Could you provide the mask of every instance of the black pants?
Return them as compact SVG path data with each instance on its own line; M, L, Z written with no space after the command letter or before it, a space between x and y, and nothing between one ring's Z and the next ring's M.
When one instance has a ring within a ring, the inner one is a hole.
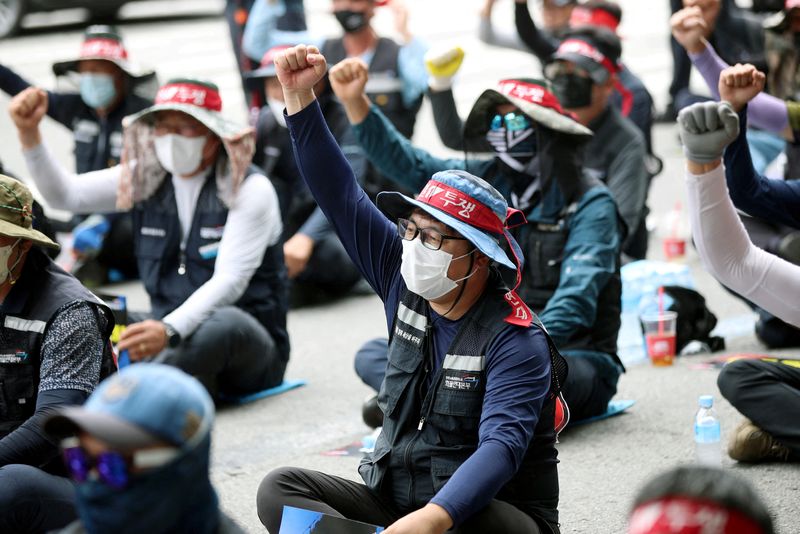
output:
M155 357L154 361L177 367L201 381L213 397L217 398L221 395L241 395L276 386L282 382L287 361L277 350L274 340L264 326L248 313L234 305L216 309L178 348L164 350ZM130 313L128 317L134 321L143 319L139 313L135 318Z
M361 274L352 262L336 234L331 234L316 242L312 255L306 267L292 282L292 302L294 306L317 303L346 295L361 278Z
M735 408L756 425L791 450L794 461L800 459L800 368L798 362L786 361L737 360L726 365L720 373L717 383L722 394Z
M405 515L392 504L362 484L316 471L288 467L273 470L262 481L257 494L257 509L260 520L271 534L278 534L284 504L385 527ZM551 532L551 528L546 525L540 525L532 518L514 506L504 501L493 500L484 509L476 513L460 526L450 531L460 534L498 532L509 534L538 534Z
M46 532L64 527L76 519L75 496L73 484L69 479L53 475L35 467L15 464L0 468L0 533L33 533Z

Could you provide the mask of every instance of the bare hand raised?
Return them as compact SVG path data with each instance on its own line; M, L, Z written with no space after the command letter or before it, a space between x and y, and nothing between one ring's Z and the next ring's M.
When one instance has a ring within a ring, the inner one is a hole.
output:
M718 86L721 100L729 102L733 108L738 113L751 100L764 89L766 78L765 74L757 70L753 65L747 64L739 64L725 69L720 74Z
M32 148L40 143L40 138L38 127L48 108L48 97L46 92L39 88L33 87L29 87L13 97L9 105L9 113L18 130L20 139L24 148Z
M696 6L682 9L673 14L670 19L670 23L673 36L678 42L687 52L696 53L702 52L705 48L706 44L704 38L708 30L706 22L702 15L702 10Z
M369 77L368 72L368 67L364 61L359 58L347 58L338 63L330 69L329 76L332 89L341 102L346 104L347 102L357 100L363 97L365 93L365 87Z
M318 48L314 46L298 45L287 49L275 57L276 74L283 88L286 110L288 116L297 113L313 102L315 98L313 90L314 85L325 75L327 66L325 59L319 52Z

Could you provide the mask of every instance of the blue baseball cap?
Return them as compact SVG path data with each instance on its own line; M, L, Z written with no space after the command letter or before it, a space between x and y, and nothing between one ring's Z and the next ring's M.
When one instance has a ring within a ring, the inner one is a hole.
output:
M175 367L153 363L138 363L127 367L102 382L89 397L84 406L72 406L63 408L46 420L44 428L47 433L58 439L74 435L79 431L85 432L103 441L116 450L125 451L166 443L180 448L189 449L209 434L214 416L214 404L206 390L199 381Z

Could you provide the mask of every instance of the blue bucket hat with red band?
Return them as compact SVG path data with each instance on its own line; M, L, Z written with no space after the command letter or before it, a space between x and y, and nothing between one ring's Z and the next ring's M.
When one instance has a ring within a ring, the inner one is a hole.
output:
M378 208L392 220L406 216L415 208L421 209L432 217L458 232L481 252L500 265L515 272L516 276L514 288L504 297L512 308L512 313L505 320L513 325L530 326L533 314L515 292L521 280L524 259L519 245L507 229L527 223L521 211L509 207L504 197L486 181L463 170L446 170L435 173L415 199L397 192L380 192L376 199ZM502 238L509 246L511 257L504 251L500 244Z

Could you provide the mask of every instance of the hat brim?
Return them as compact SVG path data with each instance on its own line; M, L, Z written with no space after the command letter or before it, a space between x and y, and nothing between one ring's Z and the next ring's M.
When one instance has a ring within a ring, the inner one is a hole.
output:
M199 121L219 137L226 140L236 139L248 133L252 129L249 127L244 127L237 124L224 118L220 112L211 111L200 107L188 104L170 103L156 104L141 111L125 118L124 123L127 126L139 121L143 121L150 124L155 120L155 114L162 111L177 111L182 112L194 118Z
M251 90L258 90L262 88L265 79L277 76L275 65L271 65L263 67L244 73L243 77L247 88Z
M555 53L551 58L551 62L556 61L568 61L577 65L588 72L594 83L599 84L605 83L609 78L611 74L605 67L586 56L573 52Z
M114 59L100 56L88 56L79 58L57 62L52 65L52 71L57 76L62 76L69 72L78 72L78 66L80 61L93 60L98 60L107 61L116 65L130 77L136 79L149 78L155 76L155 71L151 69L143 69L137 66L130 61Z
M156 445L164 444L164 440L153 434L137 426L105 413L91 412L79 406L71 406L62 408L54 415L48 418L44 424L44 431L58 440L74 435L79 431L85 432L101 440L116 450L123 451L128 451Z
M55 249L60 249L60 245L49 238L44 234L34 229L27 229L19 226L7 221L0 220L0 235L12 238L17 238L30 241L37 245Z
M477 138L488 131L491 118L496 112L496 106L504 104L511 104L518 108L535 122L555 131L578 136L593 136L592 131L570 118L553 109L538 105L519 98L506 96L493 89L488 89L479 96L464 124L464 134L465 140Z
M513 271L518 269L501 247L498 240L487 233L464 222L436 208L411 198L398 192L380 192L376 199L377 207L391 220L395 220L399 217L407 216L415 208L419 208L437 220L452 228L465 238L484 254L501 265Z

